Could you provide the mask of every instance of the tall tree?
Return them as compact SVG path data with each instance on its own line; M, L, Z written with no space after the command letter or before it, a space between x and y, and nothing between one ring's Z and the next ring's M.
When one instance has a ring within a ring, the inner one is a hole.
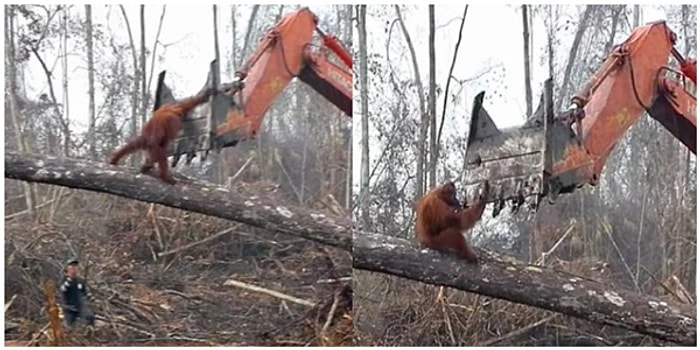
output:
M96 117L95 108L95 98L94 75L94 59L93 36L93 29L91 5L85 5L86 27L86 32L88 75L88 91L89 107L88 116L89 120L88 135L87 134L88 141L89 155L90 159L96 159L95 130L95 121Z
M523 30L523 48L524 58L525 88L526 110L526 117L530 117L533 113L532 98L531 75L530 31L528 18L529 16L528 12L529 5L523 4L521 7Z
M253 30L253 26L257 17L257 14L259 10L260 5L254 5L252 9L251 15L249 19L248 25L244 39L243 48L242 46L241 55L238 61L238 66L239 70L246 58L248 48L251 34Z
M347 161L345 174L346 176L345 183L346 187L345 190L344 207L346 210L350 210L352 206L352 187L353 181L352 177L353 171L353 158L352 154L353 148L352 136L350 132L350 137L345 137L344 139L347 143ZM345 6L345 19L344 34L345 32L344 42L350 50L352 46L353 23L353 5L351 4Z
M419 101L420 118L419 119L419 134L417 142L418 149L417 153L416 176L416 191L415 195L416 199L421 197L425 190L425 168L427 135L428 131L429 121L426 111L425 91L422 82L418 64L416 52L409 34L402 17L399 5L394 5L398 23L401 29L410 53L414 74L414 83L416 84Z
M140 78L138 60L137 51L129 20L123 5L119 5L125 24L132 54L133 73L134 79L131 94L131 135L136 135L137 131L137 125L139 105L139 82ZM130 157L129 161L132 167L137 163L137 157Z
M361 122L361 177L360 200L360 209L363 221L363 225L368 225L370 221L369 212L369 179L370 175L369 166L369 113L368 108L367 45L366 18L366 5L357 5L357 21L359 45L359 60L360 66L359 70L360 80Z
M231 18L232 46L229 69L229 76L232 76L236 69L236 51L237 53L236 44L237 43L236 36L236 9L237 5L231 5L231 10L230 14Z
M221 67L220 58L220 54L218 28L218 16L217 5L213 4L212 7L212 15L214 44L216 63L217 67L215 71L220 72ZM222 183L223 179L229 178L227 173L228 167L222 164L225 158L216 153L212 155L216 161L212 165L215 183Z
M141 40L140 70L141 90L142 95L141 104L141 109L142 125L145 124L147 117L148 92L146 88L146 54L145 31L145 5L141 4L140 7L140 18Z
M576 33L574 37L565 69L561 87L556 102L561 109L564 103L564 96L569 93L569 87L571 80L571 75L576 58L584 35L587 29L589 21L594 11L596 5L586 5L584 12L580 19Z
M61 46L63 51L61 58L63 75L62 73L63 97L63 114L62 118L63 122L64 146L63 155L69 158L70 154L71 136L70 124L69 93L68 80L69 82L68 73L69 69L68 62L68 38L69 34L68 17L69 6L64 6L62 13L62 21L61 25L62 29L62 42ZM54 98L53 98L57 116L61 119L61 114L58 108L58 101ZM47 79L51 81L51 73L47 73ZM38 52L34 53L38 56Z
M429 176L428 187L430 188L434 187L436 183L437 163L439 140L437 140L437 127L436 104L436 70L435 66L436 62L435 55L435 12L434 5L429 5L429 85L428 106L430 117L430 160L428 168Z
M14 11L16 5L5 5L5 62L6 76L8 88L7 95L9 106L9 111L14 131L15 137L19 151L23 153L28 151L28 147L21 128L21 122L17 100L17 78L15 46ZM32 184L23 181L22 183L27 211L31 216L35 216L35 206L36 204L34 188Z

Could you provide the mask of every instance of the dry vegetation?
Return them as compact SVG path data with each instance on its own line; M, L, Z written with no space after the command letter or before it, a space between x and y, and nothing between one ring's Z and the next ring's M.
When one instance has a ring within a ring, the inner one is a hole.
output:
M352 290L350 281L332 282L350 275L350 255L297 238L274 234L219 219L111 196L41 185L44 189L64 194L60 206L41 208L37 222L22 214L6 220L5 263L5 279L6 303L13 298L6 313L6 339L48 345L50 335L43 286L46 281L59 281L62 265L70 256L80 256L86 277L95 297L91 305L98 316L98 324L93 331L77 328L66 333L66 345L278 345L320 345L349 344L352 332ZM231 285L230 280L275 291L296 299L287 300L260 292ZM210 237L202 244L186 246Z
M356 270L354 274L357 295L355 305L355 337L359 345L364 346L674 346L674 344L618 328L600 325L587 321L536 308L448 288L432 286L392 276ZM581 261L571 262L552 260L548 267L569 272L582 277L594 279L616 288L621 286L611 282L610 272L601 262Z

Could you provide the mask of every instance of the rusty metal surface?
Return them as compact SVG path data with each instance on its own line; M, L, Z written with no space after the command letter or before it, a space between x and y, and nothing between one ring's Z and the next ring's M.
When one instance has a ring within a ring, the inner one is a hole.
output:
M514 210L518 210L525 203L532 211L538 208L541 199L547 192L546 186L548 169L551 164L551 156L548 147L551 137L549 131L553 116L551 98L552 84L551 79L545 82L545 92L541 100L546 108L538 108L538 112L541 113L544 123L529 123L521 127L499 130L482 104L484 93L478 94L475 98L472 111L472 119L469 132L465 166L462 184L463 190L470 194L476 193L482 184L488 180L491 190L487 198L489 202L495 203L493 215L498 215L501 209L508 205Z

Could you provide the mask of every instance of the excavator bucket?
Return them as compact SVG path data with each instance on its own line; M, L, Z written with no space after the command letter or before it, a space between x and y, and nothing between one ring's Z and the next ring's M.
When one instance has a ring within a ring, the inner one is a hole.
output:
M172 167L176 166L183 155L188 166L199 152L201 161L205 161L211 149L220 152L222 147L214 136L216 126L225 122L228 110L233 106L233 101L230 97L217 93L210 97L209 102L195 107L185 116L182 129L173 142L168 155L173 156ZM175 101L172 91L165 82L165 70L159 74L155 97L154 111L162 105ZM201 91L209 87L218 88L219 84L219 72L217 60L213 60L210 65L210 70L205 85Z
M553 123L552 84L551 79L545 82L544 91L538 109L523 126L499 130L482 104L485 92L478 93L474 101L468 139L462 186L469 193L477 193L484 182L488 182L490 190L487 201L495 203L493 217L497 216L506 204L510 204L514 212L523 204L527 204L531 209L536 210L542 197L547 194L552 155L551 145L553 136L558 134L551 129L564 126Z

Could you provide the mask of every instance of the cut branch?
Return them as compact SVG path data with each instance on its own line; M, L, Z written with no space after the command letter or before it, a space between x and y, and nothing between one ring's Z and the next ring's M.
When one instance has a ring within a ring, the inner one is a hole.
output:
M351 222L350 218L332 217L324 213L299 207L282 204L276 198L266 198L258 194L245 195L235 189L228 190L222 187L182 182L173 186L166 184L151 176L138 174L136 169L124 167L120 168L92 162L68 158L60 159L54 157L32 154L22 155L16 152L6 151L5 156L5 177L25 181L43 183L112 194L141 201L148 202L222 218L281 233L288 234L349 251L352 249Z
M311 307L315 306L315 303L288 295L283 293L261 287L246 283L231 279L229 279L224 282L223 286L232 286L244 289L251 291L268 295L279 299L289 301L294 303Z
M196 246L212 241L227 234L234 232L238 227L238 225L233 227L228 228L218 233L200 240L199 240L178 248L163 252L159 252L157 255L160 257L166 256L178 253Z
M598 282L581 278L564 272L529 265L490 253L478 248L483 262L478 268L465 264L451 256L421 250L404 239L355 230L353 240L353 267L360 269L390 274L430 284L449 287L532 306L599 323L628 329L660 339L687 345L696 345L696 314L695 307L619 289L615 290Z

